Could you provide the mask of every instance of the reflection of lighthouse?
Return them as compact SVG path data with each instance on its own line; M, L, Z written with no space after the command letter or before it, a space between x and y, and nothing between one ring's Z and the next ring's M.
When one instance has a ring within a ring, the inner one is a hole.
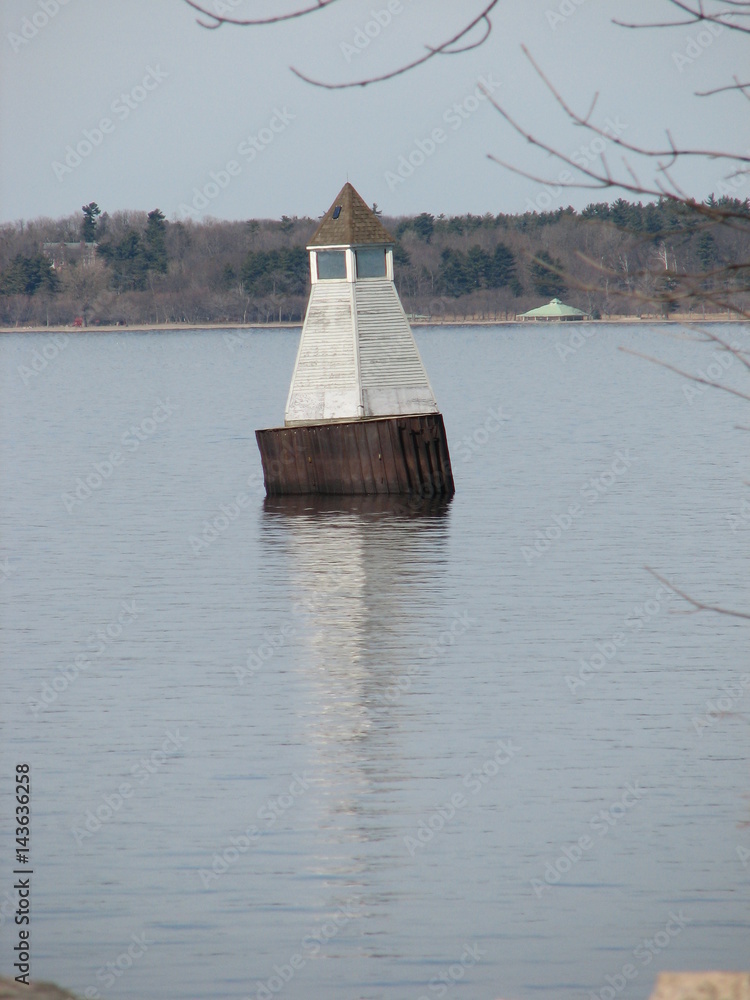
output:
M387 496L286 496L266 498L261 525L261 570L266 563L285 590L295 625L296 670L303 680L304 698L295 702L296 731L292 738L303 747L305 766L316 779L308 800L312 821L305 831L306 849L296 876L313 888L320 911L335 914L343 904L358 915L358 924L345 929L325 952L341 961L357 958L352 973L360 983L366 973L382 976L382 963L401 954L392 945L392 927L402 905L408 906L415 890L413 862L403 842L405 798L414 786L414 745L430 727L429 703L421 696L430 686L434 666L423 652L440 624L451 499L403 501ZM347 996L372 995L353 987ZM274 552L274 559L263 560L263 549Z
M310 241L311 291L285 413L285 427L256 431L268 494L417 494L421 496L451 495L454 489L444 424L393 280L393 239L349 182L345 184Z
M433 603L444 563L450 501L436 501L408 514L395 514L390 499L381 497L311 498L267 498L263 522L267 544L284 547L288 554L288 577L308 685L308 702L300 713L322 796L324 825L332 830L331 842L340 844L370 840L370 826L381 828L384 814L406 777L402 726L409 713L410 692L417 692L429 676L428 641L438 623L424 613Z

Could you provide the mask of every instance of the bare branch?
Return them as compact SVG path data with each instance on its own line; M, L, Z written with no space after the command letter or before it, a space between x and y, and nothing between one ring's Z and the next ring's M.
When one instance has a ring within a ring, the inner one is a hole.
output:
M741 83L736 75L733 76L734 83L704 91L696 91L696 96L704 97L711 96L724 92L735 91L741 92L746 99L750 99L750 94L745 92L750 90L750 83Z
M447 55L460 53L477 47L485 42L491 31L492 27L489 15L500 0L491 0L482 11L454 36L436 47L427 47L426 54L392 71L377 76L341 83L329 83L310 77L293 67L289 67L300 79L312 85L325 89L333 90L357 87L362 87L392 79L410 71L427 62L438 55ZM483 38L478 42L453 49L474 27L483 22L487 25Z
M303 7L287 14L277 15L271 17L255 19L238 19L214 13L196 0L183 0L186 4L202 15L212 19L214 23L207 23L197 18L197 23L203 27L212 30L220 27L224 24L230 24L238 26L260 26L288 21L318 12L338 1L336 0L318 0L313 4L307 7Z
M744 393L731 387L715 381L691 374L658 358L621 346L617 350L642 358L674 372L691 381L702 384L728 392L750 402L750 394Z
M701 611L710 611L721 614L746 620L750 620L750 613L731 610L723 607L705 603L694 598L672 583L649 566L645 566L645 569L661 583L692 606L693 611L687 613L695 613Z
M731 10L725 9L712 14L705 11L703 5L703 0L697 0L697 9L695 3L690 4L682 0L670 0L673 6L688 16L684 20L641 23L634 23L613 19L613 23L621 27L636 29L668 28L690 26L706 22L713 23L740 33L750 33L750 27L732 22L729 18L745 18L750 17L750 5L744 0L723 0L722 6Z

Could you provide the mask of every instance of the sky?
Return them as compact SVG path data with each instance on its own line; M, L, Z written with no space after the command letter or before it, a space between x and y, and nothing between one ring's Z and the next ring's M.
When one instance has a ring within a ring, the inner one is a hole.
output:
M620 192L572 191L557 183L566 168L519 137L489 102L482 87L530 133L583 162L621 164L618 149L570 123L524 55L523 44L571 106L584 113L599 93L592 120L632 143L663 146L668 129L677 145L744 152L749 146L747 103L734 92L699 98L695 92L725 85L746 68L745 36L714 27L631 30L613 24L614 18L645 22L676 18L669 0L501 0L492 15L492 31L485 43L462 54L442 55L388 82L342 90L325 90L298 79L289 67L327 83L354 81L395 69L449 38L484 8L486 0L342 0L307 16L275 26L202 28L185 0L2 0L0 7L0 222L71 215L93 200L105 211L161 209L169 219L319 217L348 178L368 203L375 202L386 215L515 213L614 200ZM750 182L726 181L732 165L697 157L676 167L675 178L689 195L699 198L724 191L746 198ZM295 10L304 0L206 0L206 6L239 17ZM645 184L653 183L653 170L632 156L628 162ZM491 160L492 155L551 183L525 178ZM479 41L477 29L466 40Z

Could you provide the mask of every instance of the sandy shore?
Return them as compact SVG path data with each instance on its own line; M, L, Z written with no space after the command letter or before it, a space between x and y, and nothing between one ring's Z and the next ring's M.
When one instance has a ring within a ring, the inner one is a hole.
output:
M183 330L214 330L218 331L235 330L257 331L283 329L300 330L302 322L286 323L275 322L266 324L223 323L201 324L178 323L119 325L106 325L90 327L76 327L72 325L28 326L0 326L0 333L44 333L137 332ZM736 323L746 323L750 321L732 314L725 313L702 316L686 314L676 314L668 318L657 315L615 315L597 320L586 320L586 324L605 325L609 324L682 325L686 324L697 325ZM460 319L416 319L409 321L413 327L441 326L450 327L479 326L523 326L532 329L547 326L546 322L492 319L480 317L468 317Z

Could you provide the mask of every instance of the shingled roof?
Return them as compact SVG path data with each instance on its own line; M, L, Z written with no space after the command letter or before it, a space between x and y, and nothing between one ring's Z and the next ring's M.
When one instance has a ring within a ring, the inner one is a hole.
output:
M309 247L373 244L394 244L395 241L351 184L347 182L342 189L317 228L308 245ZM341 208L335 219L334 214L337 208Z

